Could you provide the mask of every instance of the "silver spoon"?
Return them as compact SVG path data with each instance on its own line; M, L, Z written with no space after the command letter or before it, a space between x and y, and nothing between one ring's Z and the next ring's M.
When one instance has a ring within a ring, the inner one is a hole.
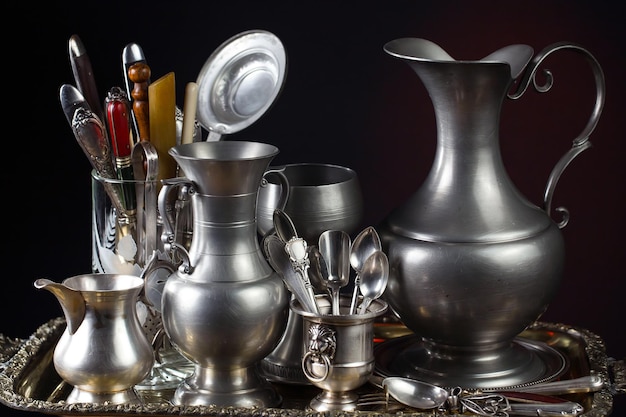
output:
M424 382L402 377L388 377L382 380L382 386L390 396L399 402L408 406L419 409L432 409L441 407L453 396L459 396L461 391L458 387L449 392L443 388ZM507 415L534 416L553 416L572 417L580 415L584 410L582 406L575 402L565 400L557 403L551 402L540 402L526 401L519 403L509 403L508 397L493 393L493 398L499 397L504 401L499 404ZM479 395L460 396L461 403L471 411L480 415L485 415L478 402L486 397ZM489 402L490 415L495 415L492 409L493 405Z
M273 222L276 233L286 244L292 239L298 237L297 231L293 222L289 216L281 209L276 209L273 214Z
M308 246L307 249L309 261L310 261L309 274L310 281L314 288L318 291L331 294L327 284L327 282L325 278L328 274L325 262L319 250L316 246Z
M304 239L299 237L294 224L290 217L282 209L275 209L273 217L274 228L278 236L284 243L284 249L289 256L294 271L298 273L303 281L310 298L315 304L316 298L308 273L310 265L310 261L308 257L307 243Z
M340 315L340 310L339 305L341 288L348 284L350 272L349 254L351 242L350 237L346 232L338 230L327 230L320 235L318 244L319 250L325 262L327 270L326 280L327 285L331 292L332 315Z
M444 405L448 398L449 394L447 390L437 386L423 382L402 377L388 377L382 380L383 389L393 398L403 404L420 409L430 409L437 408Z
M263 242L264 244L264 250L269 262L273 269L281 275L286 286L299 302L304 310L314 314L319 314L319 310L314 297L312 298L304 281L299 273L294 269L290 258L285 249L285 243L277 236L273 234L265 237Z
M387 285L389 274L389 266L388 259L385 253L381 251L376 251L368 257L363 266L361 273L361 280L359 284L359 289L363 295L363 300L359 307L358 314L364 314L372 302L383 294Z
M349 314L354 314L356 311L356 306L359 292L360 274L366 260L373 252L383 250L379 236L374 227L370 226L360 232L356 237L353 242L350 253L350 264L356 273Z

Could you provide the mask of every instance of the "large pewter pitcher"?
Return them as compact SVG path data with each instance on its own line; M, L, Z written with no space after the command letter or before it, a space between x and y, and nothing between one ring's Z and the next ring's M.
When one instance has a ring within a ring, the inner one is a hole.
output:
M535 56L531 47L524 45L507 46L478 61L457 61L436 44L424 39L402 38L387 43L383 50L409 65L424 84L434 107L437 127L437 145L432 167L421 187L404 203L391 212L379 228L382 242L390 262L390 277L384 297L400 319L415 334L412 343L399 343L379 359L382 373L408 376L440 385L484 388L536 383L559 376L566 366L556 353L544 347L518 340L517 335L543 314L556 293L562 278L565 254L561 230L570 218L567 210L559 206L560 218L554 222L551 216L551 201L555 186L564 169L579 154L590 147L589 136L597 124L604 102L604 76L595 58L585 48L569 43L553 43ZM584 130L553 169L548 179L542 208L530 203L515 187L504 168L499 146L499 117L505 98L518 99L531 82L538 92L548 91L552 84L552 73L544 71L546 82L542 86L535 78L537 69L546 57L556 51L571 51L581 54L592 67L597 89L595 108Z
M35 281L34 286L39 289L44 289L55 295L63 310L66 322L66 327L55 347L53 355L53 364L60 377L66 382L74 387L66 399L67 403L101 403L108 402L112 404L141 403L134 387L149 374L154 362L154 353L141 325L136 308L144 283L142 279L132 275L95 273L70 277L59 283L43 278Z
M163 326L173 346L194 363L194 373L178 386L172 401L180 405L208 405L246 407L272 407L280 405L282 398L258 372L259 362L276 347L286 327L289 305L289 294L281 278L268 264L259 245L255 212L258 190L271 160L279 151L275 146L257 142L231 141L204 142L177 145L168 151L187 176L165 180L158 199L159 211L165 213L162 240L173 259L183 259L177 271L168 277L163 287L161 306ZM193 238L188 251L174 240L175 228L167 214L171 191L181 192L181 188L191 196Z

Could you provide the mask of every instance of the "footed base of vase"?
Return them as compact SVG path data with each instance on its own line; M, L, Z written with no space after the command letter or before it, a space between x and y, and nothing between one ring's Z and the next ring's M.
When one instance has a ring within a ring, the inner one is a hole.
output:
M357 409L358 394L351 392L334 392L325 390L312 399L309 404L309 408L318 412L335 411L343 411L347 412L354 411Z
M253 407L264 408L277 407L281 405L282 398L271 384L259 375L255 367L226 370L219 370L200 367L196 365L194 373L180 384L176 390L172 399L173 405L214 405L220 407L242 407L249 408Z
M383 342L375 348L376 366L376 374L383 376L399 376L415 379L444 387L461 387L465 389L512 389L537 384L555 379L562 375L567 369L566 359L561 353L546 344L517 337L509 344L492 349L450 348L425 341L412 334Z
M77 403L88 403L101 404L105 403L114 404L137 404L141 402L135 390L131 388L126 390L111 392L93 392L82 390L76 387L75 387L67 397L66 402L70 404Z
M297 314L290 309L286 329L280 342L273 352L261 361L261 372L269 381L282 383L304 385L310 385L310 381L306 377L302 369L303 343L303 322L302 317Z

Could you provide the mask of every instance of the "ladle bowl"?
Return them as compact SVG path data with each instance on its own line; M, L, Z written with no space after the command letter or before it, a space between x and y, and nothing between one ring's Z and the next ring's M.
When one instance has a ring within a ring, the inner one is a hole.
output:
M350 309L350 314L354 314L356 310L356 306L358 298L361 272L366 261L374 252L383 250L380 238L374 227L368 226L357 235L352 244L349 257L350 263L356 274L354 281L353 291Z
M198 92L197 119L200 125L209 131L208 141L220 140L222 135L238 132L255 122L266 112L276 99L283 85L286 74L286 53L282 43L274 34L261 30L250 30L238 34L225 41L212 53L203 66L197 78Z

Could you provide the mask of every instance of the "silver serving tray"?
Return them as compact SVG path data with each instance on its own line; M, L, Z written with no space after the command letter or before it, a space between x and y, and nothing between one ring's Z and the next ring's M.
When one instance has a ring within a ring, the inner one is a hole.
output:
M101 404L68 404L64 401L71 389L57 374L52 363L52 354L57 341L65 327L65 319L60 317L43 324L28 339L13 339L0 334L0 403L17 410L64 416L144 415L155 416L261 416L265 417L280 416L328 417L327 413L318 413L307 408L308 403L320 391L313 386L273 383L283 399L281 408L248 408L201 406L174 406L169 402L174 390L152 391L139 391L143 404L125 404L121 405ZM613 371L615 381L624 379L624 361L608 363L603 340L587 330L560 324L536 322L519 336L526 339L537 341L557 350L567 359L568 368L560 379L574 378L592 374L600 376L604 381L610 382L609 368ZM608 416L612 410L614 393L610 387L623 386L623 381L618 384L607 384L602 390L587 394L568 394L562 398L580 403L585 408L584 417ZM388 416L410 416L419 417L434 416L432 411L426 412L409 408L386 408L382 405L363 409L353 413L343 411L341 415L378 416L382 413ZM388 322L375 324L376 344L393 338L406 336L411 333L401 323ZM359 394L371 394L377 390L373 385L367 384L359 390Z

